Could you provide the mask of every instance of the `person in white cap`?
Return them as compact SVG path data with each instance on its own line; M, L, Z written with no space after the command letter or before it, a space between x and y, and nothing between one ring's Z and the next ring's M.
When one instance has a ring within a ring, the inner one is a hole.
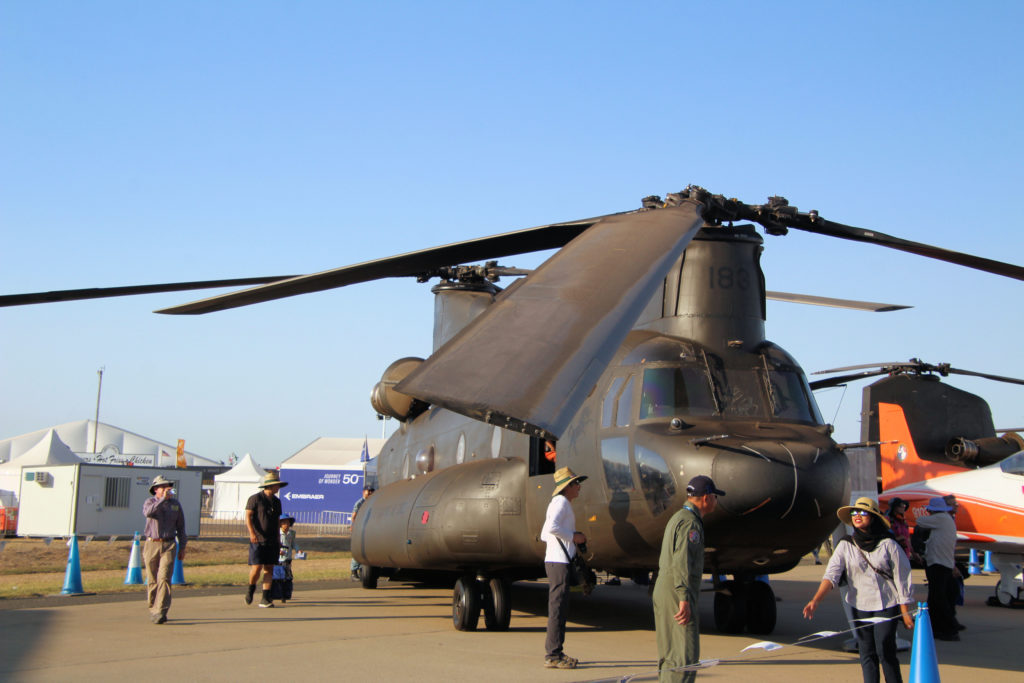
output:
M545 646L545 668L574 669L579 661L564 654L563 649L569 599L569 562L576 552L576 545L586 543L586 535L575 530L575 516L570 503L580 494L580 485L588 477L574 474L568 467L562 467L554 473L555 486L540 536L546 542L545 569L549 586L548 615Z

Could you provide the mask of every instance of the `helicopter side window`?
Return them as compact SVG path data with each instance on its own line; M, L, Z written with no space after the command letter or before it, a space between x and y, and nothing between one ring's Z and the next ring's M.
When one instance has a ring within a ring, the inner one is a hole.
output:
M710 392L710 387L705 374L699 367L685 365L674 367L649 368L644 371L641 396L640 419L661 418L690 415L703 416L713 415L715 411L713 398Z
M612 437L601 440L601 452L603 467L607 484L610 490L615 491L629 490L633 489L633 481L629 462L628 437Z
M642 446L637 446L635 457L640 481L640 485L652 514L656 516L668 509L670 500L674 497L676 490L675 484L665 460L658 453Z
M630 377L618 400L616 412L616 418L615 423L617 427L625 427L629 426L631 417L633 400L633 378Z

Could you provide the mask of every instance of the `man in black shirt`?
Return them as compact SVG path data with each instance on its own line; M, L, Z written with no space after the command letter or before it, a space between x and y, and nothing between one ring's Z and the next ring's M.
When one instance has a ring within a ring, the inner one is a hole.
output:
M251 496L246 503L246 524L248 529L250 543L248 563L250 567L249 583L245 599L246 604L251 604L261 569L263 573L262 590L262 597L258 607L273 608L271 594L274 566L278 561L280 550L279 521L283 509L276 493L288 483L280 481L277 471L269 471L259 487L261 491Z

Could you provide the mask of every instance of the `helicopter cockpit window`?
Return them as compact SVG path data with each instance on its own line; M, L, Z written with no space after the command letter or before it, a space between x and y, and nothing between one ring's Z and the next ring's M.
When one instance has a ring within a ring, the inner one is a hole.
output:
M810 422L821 424L822 420L815 402L803 376L800 372L781 370L769 370L768 379L770 383L774 417Z
M618 400L615 423L616 427L626 427L630 425L633 401L633 388L634 384L632 376L630 377Z
M608 428L612 426L614 418L614 412L619 392L624 381L624 377L616 377L612 382L606 395L605 396L602 408L602 422L601 427Z
M640 485L652 514L656 516L667 509L671 500L676 492L675 484L667 464L659 454L642 446L637 446L635 457L640 481Z
M629 459L629 437L612 437L601 440L601 454L606 481L610 490L615 491L630 490L634 488Z
M718 386L722 408L722 416L727 417L761 417L767 415L767 409L761 379L756 371L749 369L727 369L722 377Z
M1000 461L999 466L1002 472L1009 474L1024 475L1024 451L1021 451Z
M680 366L648 368L644 369L640 410L640 419L665 418L680 416L712 416L715 412L715 405L706 373L700 366L688 364Z

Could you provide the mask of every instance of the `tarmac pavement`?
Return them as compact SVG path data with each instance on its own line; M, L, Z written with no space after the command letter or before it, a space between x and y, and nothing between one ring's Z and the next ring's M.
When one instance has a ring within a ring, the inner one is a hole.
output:
M506 632L478 632L456 632L451 623L451 590L382 582L378 590L368 591L353 583L301 584L301 564L297 564L294 600L269 610L243 604L243 589L175 589L169 622L163 625L150 624L142 590L137 595L0 601L0 679L7 681L109 681L143 677L149 682L261 680L276 681L378 680L457 681L582 681L631 679L656 680L657 653L647 589L624 580L621 586L599 586L591 597L573 594L565 650L582 662L577 670L550 670L542 668L547 588L541 581L515 584L511 628ZM846 629L837 593L825 600L812 623L804 621L800 611L819 583L823 568L809 562L771 581L778 598L778 624L772 636L720 635L714 631L711 593L701 595L702 659L722 659L722 663L699 673L700 681L861 681L857 655L842 651L842 636L799 647L791 644L811 632ZM981 683L1024 680L1024 661L1020 635L1024 611L984 606L997 576L975 576L968 579L966 604L957 611L967 628L960 642L935 642L942 681ZM743 648L766 639L786 646L782 650L739 653ZM925 599L924 572L914 570L918 599ZM905 679L909 673L910 651L901 654ZM900 637L911 638L901 627Z

